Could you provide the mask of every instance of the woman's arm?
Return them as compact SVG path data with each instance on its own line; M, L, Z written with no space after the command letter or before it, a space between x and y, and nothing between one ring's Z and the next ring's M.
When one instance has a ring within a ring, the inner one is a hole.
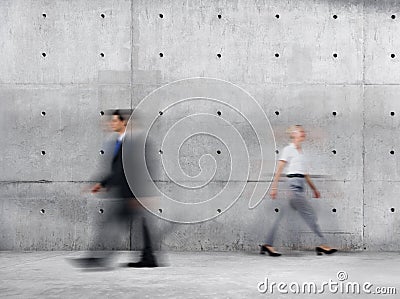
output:
M314 193L314 197L316 198L320 198L320 194L311 180L311 179L308 174L304 176L306 177L305 178L308 184L313 191Z
M287 162L283 160L279 160L278 163L277 170L274 177L271 187L270 193L270 197L273 199L275 199L277 194L277 190L279 179L284 168L286 163Z

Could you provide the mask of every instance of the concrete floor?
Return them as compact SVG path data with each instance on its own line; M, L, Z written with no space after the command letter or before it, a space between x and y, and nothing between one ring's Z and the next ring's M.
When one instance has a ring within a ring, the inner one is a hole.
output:
M400 298L400 253L339 253L332 256L317 256L312 252L291 251L278 258L259 255L255 253L231 252L174 252L164 253L164 267L138 269L121 267L122 263L131 261L131 252L118 252L111 268L101 271L91 271L74 268L70 263L70 259L84 256L84 252L0 252L0 298L7 298L288 298ZM295 288L297 282L300 287L303 282L316 283L319 291L323 282L339 282L337 275L339 271L345 271L349 278L342 282L355 282L361 285L367 281L374 285L369 290L374 291L378 287L396 287L397 295L382 295L348 294L339 292L335 294L329 293L329 286L325 287L324 294L293 294L289 287ZM271 295L272 282L278 283L283 282L287 283L286 294L279 292L275 285ZM265 294L258 291L258 282L264 282L267 277L270 288Z

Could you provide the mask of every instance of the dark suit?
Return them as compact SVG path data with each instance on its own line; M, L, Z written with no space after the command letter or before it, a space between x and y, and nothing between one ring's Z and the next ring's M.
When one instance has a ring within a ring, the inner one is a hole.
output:
M109 188L115 192L116 197L121 198L130 199L134 199L134 196L128 184L125 174L123 166L122 151L122 143L118 150L112 159L111 165L111 169L110 171L102 181L101 179L101 185L104 187Z
M146 261L155 262L149 231L145 217L147 213L137 201L128 183L124 169L124 166L134 169L134 173L137 173L130 181L140 181L140 178L144 177L143 173L144 169L139 166L138 159L123 159L123 143L124 145L124 150L132 155L128 157L135 157L135 148L130 145L135 144L135 140L125 137L112 159L110 172L101 180L100 184L104 187L110 190L116 199L113 203L113 208L111 213L109 213L106 221L109 223L125 223L135 217L135 218L140 217L142 221L143 244L142 255L142 261ZM136 183L131 183L135 189L135 194L141 194L144 193L135 186L139 185L144 187L140 188L144 188L145 184L140 182Z

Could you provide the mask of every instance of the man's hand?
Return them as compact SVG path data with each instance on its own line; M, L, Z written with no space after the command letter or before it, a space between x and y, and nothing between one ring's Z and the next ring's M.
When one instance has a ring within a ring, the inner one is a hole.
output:
M104 187L99 183L95 184L91 189L92 194L93 193L97 193Z
M270 193L270 197L273 199L275 199L277 195L277 188L271 188Z

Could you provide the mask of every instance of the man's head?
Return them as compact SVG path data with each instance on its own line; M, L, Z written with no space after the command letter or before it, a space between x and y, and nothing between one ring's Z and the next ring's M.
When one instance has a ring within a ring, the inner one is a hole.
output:
M119 111L121 110L115 110L112 114L111 120L110 124L113 131L118 133L121 134L125 132L127 121L126 117Z

